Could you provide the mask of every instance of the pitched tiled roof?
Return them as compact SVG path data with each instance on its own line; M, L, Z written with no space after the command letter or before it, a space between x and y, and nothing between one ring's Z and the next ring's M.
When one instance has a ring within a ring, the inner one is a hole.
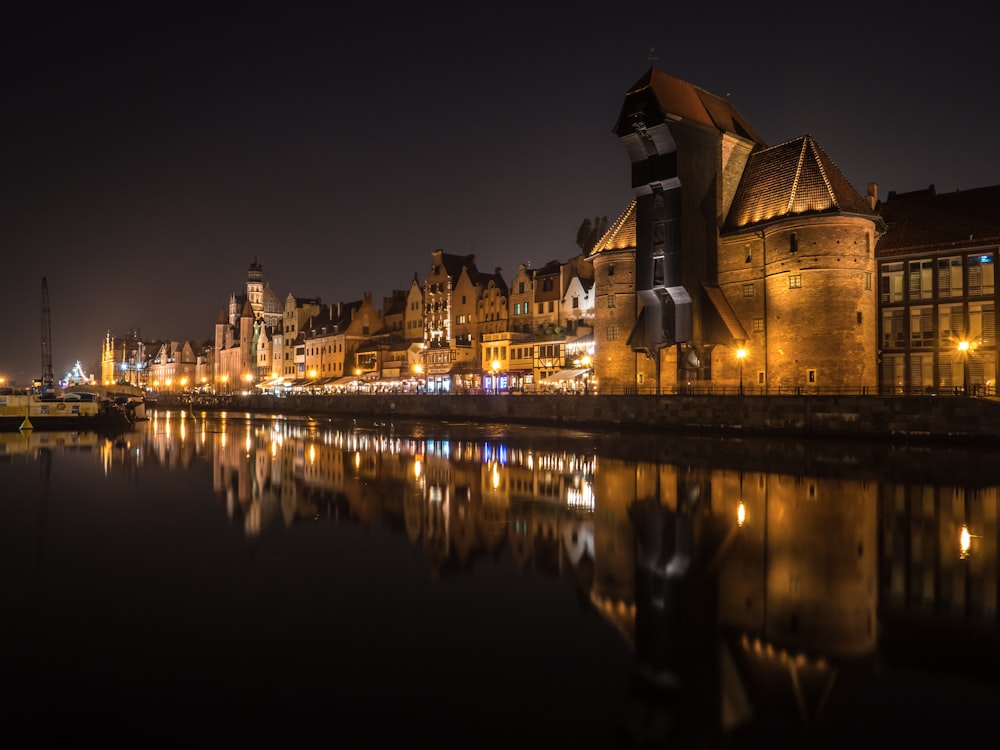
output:
M601 239L597 243L592 250L589 258L605 250L613 250L632 249L636 248L636 202L634 199L623 213L618 217Z
M1000 185L937 195L933 189L897 195L891 192L887 201L879 204L878 211L886 223L886 231L877 244L877 254L882 257L934 248L969 246L1000 242Z
M441 257L441 261L451 281L453 287L460 275L463 267L468 268L469 275L473 277L478 273L474 260L473 254L462 256L442 252Z
M847 180L839 169L811 136L806 135L775 146L755 151L749 159L723 229L723 233L741 230L751 226L784 218L829 213L855 213L875 216L874 212Z
M649 70L627 93L626 97L639 94L648 89L652 91L660 109L668 118L685 120L724 132L733 133L762 145L766 145L753 128L728 100L717 96L680 79L676 78L654 68Z

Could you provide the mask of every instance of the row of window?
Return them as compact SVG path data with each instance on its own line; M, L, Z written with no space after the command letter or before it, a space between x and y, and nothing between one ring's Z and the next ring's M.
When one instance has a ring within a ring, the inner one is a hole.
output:
M882 313L882 348L887 349L905 349L908 339L910 348L954 348L959 341L969 341L979 345L992 345L996 343L995 324L995 302L969 303L967 315L963 305L937 305L925 305L906 308L885 309ZM906 327L909 322L909 333Z
M886 263L881 264L880 281L880 299L882 303L897 303L923 300L957 298L964 296L992 296L995 292L995 253L989 252L966 256L956 256Z

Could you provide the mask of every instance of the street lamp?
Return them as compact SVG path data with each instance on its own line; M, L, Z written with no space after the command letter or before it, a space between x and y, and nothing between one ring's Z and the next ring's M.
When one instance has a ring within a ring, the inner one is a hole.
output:
M500 360L493 360L491 364L492 371L494 380L494 392L495 394L499 393L499 384L497 376L499 370L501 366Z
M957 347L959 354L963 362L963 385L964 395L969 396L969 361L970 343L966 340L962 340L958 342Z
M412 366L412 371L416 380L418 393L421 389L421 382L422 378L423 368L422 364L418 363L414 363Z
M736 354L739 364L739 395L743 395L744 390L743 381L743 363L748 353L746 349L742 346L737 349Z

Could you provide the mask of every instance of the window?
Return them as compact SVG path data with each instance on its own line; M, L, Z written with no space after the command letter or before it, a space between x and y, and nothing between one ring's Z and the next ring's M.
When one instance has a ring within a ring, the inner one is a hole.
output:
M817 378L815 369L807 369L807 381L811 384L816 383Z
M912 261L908 263L909 283L909 293L911 301L929 299L932 297L932 290L933 260L922 260L920 261Z
M864 276L865 286L864 285L865 290L871 290L873 282L873 276L872 272L865 272Z
M895 303L904 301L903 270L903 264L900 262L883 264L881 269L880 282L880 301L883 303Z
M550 300L548 303L548 312L551 313L554 311L554 301Z
M606 339L609 341L617 341L619 337L619 327L615 325L607 326L606 333Z
M968 261L968 272L969 278L968 283L969 289L967 293L971 296L984 296L993 295L995 290L994 257L992 253L987 253L970 257Z
M969 339L983 345L993 345L995 341L995 306L993 302L969 303Z
M789 248L791 253L797 252L798 248L798 242L797 233L792 232L789 237Z
M614 295L607 295L607 308L612 309L616 307L616 299Z
M754 333L764 333L764 318L753 318L752 329Z
M579 309L579 297L575 295L572 299L572 308L575 309Z
M937 294L941 298L961 297L963 293L962 260L958 255L953 257L939 258L937 262Z
M801 288L802 284L801 279L801 274L790 274L788 281L788 288L791 289Z
M745 263L750 263L752 260L751 245L746 243L745 248Z
M932 307L928 306L910 308L910 343L912 348L923 348L932 347L934 343L934 337Z
M940 305L938 315L939 347L951 348L955 342L965 337L965 329L963 307L959 305Z
M608 277L609 276L613 276L615 271L614 270L614 266L613 264L609 264L607 272Z
M539 302L541 303L537 303L537 312L539 315L543 314L544 310L544 303Z
M743 298L751 298L755 296L755 286L753 283L743 284Z
M523 281L520 281L518 287L518 292L519 294L523 294L525 290L525 285Z

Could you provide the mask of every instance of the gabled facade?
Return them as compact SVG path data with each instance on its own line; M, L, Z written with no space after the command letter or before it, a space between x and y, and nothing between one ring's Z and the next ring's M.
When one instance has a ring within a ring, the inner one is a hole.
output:
M424 288L415 274L407 293L406 306L404 314L404 338L408 341L417 341L423 344L424 338L424 305L423 300Z
M517 272L509 287L509 331L520 333L531 333L534 329L533 321L534 299L533 272L530 266L521 263L518 268Z
M430 271L424 284L424 372L427 390L431 392L448 392L474 388L480 376L479 347L479 331L477 321L477 303L481 289L481 276L476 268L473 255L455 256L436 249L432 254Z

